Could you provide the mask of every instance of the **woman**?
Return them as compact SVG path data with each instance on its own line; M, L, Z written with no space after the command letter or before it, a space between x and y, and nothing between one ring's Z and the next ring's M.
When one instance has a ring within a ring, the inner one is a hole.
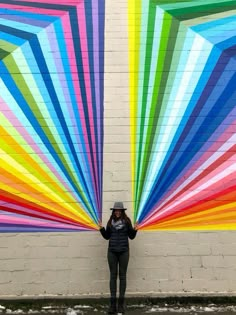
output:
M110 306L108 314L116 314L116 310L118 313L124 313L124 302L126 287L126 276L129 258L129 245L128 238L133 239L135 238L137 231L137 225L135 225L133 229L130 219L127 216L122 202L115 202L113 208L111 208L112 214L109 219L107 224L106 229L100 224L100 231L102 235L105 239L109 240L108 253L108 261L110 272L110 292L111 296L110 301ZM119 276L120 284L119 289L118 310L117 311L116 301L117 282L118 266L119 268Z

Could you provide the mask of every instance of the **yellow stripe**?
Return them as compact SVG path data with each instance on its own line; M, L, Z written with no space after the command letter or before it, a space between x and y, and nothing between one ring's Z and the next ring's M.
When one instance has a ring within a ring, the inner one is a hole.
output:
M220 230L224 231L231 230L236 230L236 223L221 223L223 224L205 225L200 225L192 227L182 227L178 228L174 227L172 228L162 228L148 227L142 228L139 230L148 231L195 231L206 230L206 231L210 230L215 231Z
M7 171L13 175L19 174L19 180L23 179L22 185L26 186L28 190L32 187L34 191L37 188L40 193L40 197L51 199L55 203L52 209L58 208L61 208L60 204L61 202L49 197L53 195L57 196L61 195L63 199L61 197L63 208L57 212L64 215L64 213L69 204L71 205L67 211L71 211L71 208L75 214L74 219L78 220L78 212L80 218L86 223L93 224L87 213L80 207L78 202L72 195L68 193L64 186L62 185L51 171L37 155L13 126L11 126L4 116L0 112L0 118L1 124L5 126L7 130L0 126L0 146L3 153L1 157L8 165L10 160L11 165L9 166L4 165L4 168L2 174ZM29 185L30 176L33 171L34 175L31 179L31 185ZM46 183L41 190L40 188L40 183ZM26 172L29 176L27 177L23 176ZM14 186L14 181L10 184ZM34 203L38 204L39 200ZM47 207L48 209L48 203L46 203ZM8 133L9 130L12 134Z
M186 230L197 229L196 226L201 226L201 227L205 226L202 222L206 222L206 227L207 226L211 226L220 225L213 222L218 220L222 221L222 226L229 223L223 221L232 220L232 216L235 220L236 225L236 213L232 212L228 213L227 210L234 210L236 206L236 202L231 203L220 206L204 211L186 216L161 223L157 223L150 226L150 229L165 229L169 230L182 229ZM143 227L144 230L149 229L149 227Z
M181 223L191 222L195 221L202 220L203 215L205 219L206 218L213 218L218 212L220 213L219 215L223 214L224 216L224 211L226 211L236 207L236 202L233 202L219 206L203 211L202 211L184 216L179 218L174 219L169 221L169 224L171 221L171 225ZM165 224L163 225L168 224L168 221L161 223L160 224L160 225Z
M130 129L131 135L131 167L132 189L132 196L134 196L134 187L135 183L134 182L135 176L136 160L135 156L136 150L137 114L137 95L138 81L139 59L140 33L141 19L141 0L128 0L128 16L129 38L129 58L130 90L130 121L131 131Z
M18 183L14 183L10 182L10 186L5 190L9 192L9 187L16 187L20 185L19 184L30 188L39 192L38 198L31 198L26 194L22 191L16 193L22 198L32 201L36 204L40 205L46 205L46 208L53 210L55 212L63 215L77 220L80 219L84 223L89 225L93 223L86 213L79 207L78 207L78 203L73 204L73 206L65 200L58 196L53 190L48 188L45 184L39 181L36 177L31 174L20 164L15 161L11 156L0 149L0 169L2 169L1 175L7 172L13 175L19 179ZM61 204L63 204L63 211L59 211L55 208ZM44 198L48 199L48 202L39 202L40 196ZM78 209L75 209L75 204ZM1 184L3 183L1 180ZM31 193L28 195L32 195ZM49 205L53 204L53 206Z

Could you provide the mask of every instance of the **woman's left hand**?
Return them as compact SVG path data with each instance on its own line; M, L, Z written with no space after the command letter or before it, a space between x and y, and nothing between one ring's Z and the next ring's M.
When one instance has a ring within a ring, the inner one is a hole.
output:
M138 225L137 221L134 225L134 229L137 230L138 230Z

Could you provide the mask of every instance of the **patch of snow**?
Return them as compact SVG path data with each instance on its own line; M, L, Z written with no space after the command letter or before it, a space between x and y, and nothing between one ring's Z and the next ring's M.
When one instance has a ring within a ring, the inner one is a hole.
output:
M204 312L213 312L216 310L213 308L209 307L205 307L203 308Z
M80 308L78 309L82 308L87 309L93 308L91 306L87 305L76 305L75 304L74 309Z
M70 308L68 308L66 314L67 315L77 315L77 313L74 309Z

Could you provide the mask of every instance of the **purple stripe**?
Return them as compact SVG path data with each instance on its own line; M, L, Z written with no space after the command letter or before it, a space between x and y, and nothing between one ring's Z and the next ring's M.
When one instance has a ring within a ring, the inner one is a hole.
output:
M188 164L188 168L191 168L193 164L195 164L198 159L212 146L212 143L216 142L217 139L224 133L226 129L228 129L231 124L232 126L233 121L235 120L236 114L236 108L234 108L228 115L218 128L215 131L204 145L202 146L201 151L198 151L193 160Z
M71 224L62 224L55 222L40 219L28 218L27 216L11 215L5 214L1 215L0 213L0 218L1 224L17 225L32 226L43 228L70 229L70 228L77 229L84 229L84 227L79 226Z
M43 220L44 217L46 221L47 220L51 220L50 219L55 222L69 224L71 224L71 222L66 220L67 219L59 218L56 217L52 214L47 214L43 212L43 210L39 211L31 209L26 208L21 206L9 203L4 201L0 201L0 207L1 209L1 205L10 209L14 210L15 212L13 213L5 211L3 212L5 212L9 215L11 214L15 216L21 217L24 215L20 213L17 213L17 211L25 212L26 213L25 215L27 218L27 214L30 218L33 215L35 215L31 218L33 218L37 219L34 216L38 216L43 217L41 218L37 218L38 221L39 220ZM2 211L1 212L2 214Z
M100 93L100 80L99 73L100 75L99 66L99 22L98 15L99 17L98 10L98 0L92 0L92 5L93 27L93 42L94 58L94 62L95 94L96 101L97 121L97 129L99 142L98 143L99 147L98 154L98 164L99 170L98 168L99 176L99 188L98 199L99 209L101 205L100 195L101 197L101 179L102 175L101 170L102 157L101 138L101 114Z
M90 175L88 169L88 162L86 162L86 158L84 155L84 150L81 141L80 136L79 138L80 133L77 126L78 122L76 120L74 115L72 102L68 86L67 79L64 72L69 70L64 68L62 62L63 58L60 53L61 46L59 48L58 42L53 25L50 25L47 29L47 34L53 56L54 56L55 66L57 69L57 74L60 80L60 87L62 90L65 98L65 102L64 106L67 109L62 108L63 116L66 109L68 113L68 115L64 117L68 124L68 116L70 120L68 126L69 128L69 124L72 126L75 137L77 141L73 141L74 146L78 146L78 152L81 152L78 156L80 163L81 168L83 168L83 173L88 183L90 180ZM88 186L89 194L92 194L89 188Z
M0 232L3 233L11 233L16 232L14 233L23 232L73 232L86 231L90 229L85 229L81 228L80 230L71 228L72 229L68 228L63 229L61 228L43 228L31 226L15 225L10 225L0 224ZM90 230L92 230L91 228Z
M13 21L31 25L44 28L51 24L52 22L40 20L35 20L35 19L23 16L10 14L3 14L5 15L1 15L1 19L2 18ZM31 31L29 28L29 32ZM13 26L14 28L14 25Z
M4 106L9 109L3 112L2 112L9 121L14 123L12 124L26 142L51 171L61 184L62 182L64 186L69 191L70 191L72 196L77 200L77 197L65 181L54 167L47 158L47 157L44 152L41 151L41 150L35 142L31 135L30 135L18 119L13 113L6 103L4 101Z

